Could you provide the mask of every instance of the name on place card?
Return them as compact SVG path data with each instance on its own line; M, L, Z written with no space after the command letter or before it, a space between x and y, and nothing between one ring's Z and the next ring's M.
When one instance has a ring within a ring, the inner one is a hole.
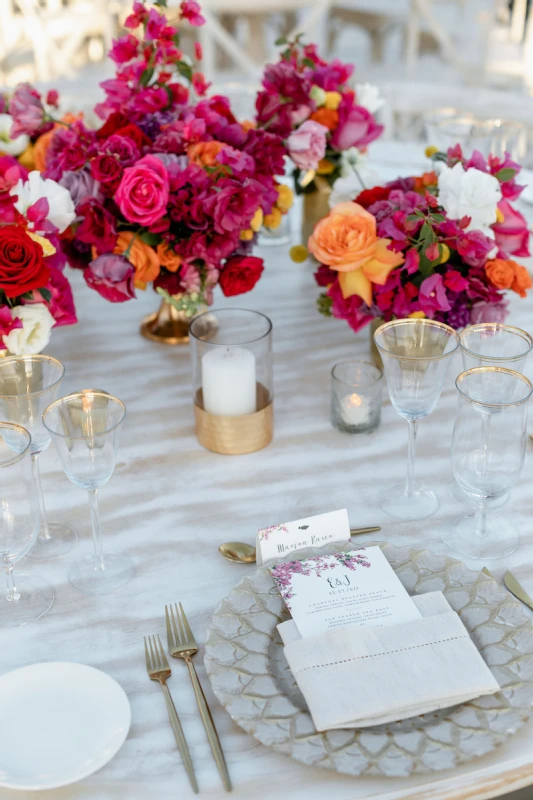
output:
M332 512L294 521L259 529L256 538L256 554L257 564L261 565L273 559L282 557L299 550L311 547L319 548L332 543L345 542L350 540L350 528L347 509Z
M376 627L413 621L421 618L421 614L396 575L379 547L374 546L336 554L318 556L302 560L282 563L270 568L273 577L302 637L312 636L340 626Z

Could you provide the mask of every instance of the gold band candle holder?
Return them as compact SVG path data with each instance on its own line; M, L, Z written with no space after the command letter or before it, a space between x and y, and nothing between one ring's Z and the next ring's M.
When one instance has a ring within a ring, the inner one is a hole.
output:
M209 312L196 318L191 325L190 334L193 375L193 395L196 433L199 443L208 450L221 454L232 455L248 454L263 449L273 440L273 415L271 321L259 312L236 309L225 309L218 312Z

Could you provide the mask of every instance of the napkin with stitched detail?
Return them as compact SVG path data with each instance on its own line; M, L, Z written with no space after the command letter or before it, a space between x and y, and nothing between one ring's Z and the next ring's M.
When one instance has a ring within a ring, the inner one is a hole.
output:
M386 627L338 627L313 637L302 639L292 619L278 625L288 663L308 706L317 730L321 731L340 728L361 728L404 719L455 705L485 695L497 693L500 688L469 635L460 618L451 608L440 591L412 597L422 615L422 619Z

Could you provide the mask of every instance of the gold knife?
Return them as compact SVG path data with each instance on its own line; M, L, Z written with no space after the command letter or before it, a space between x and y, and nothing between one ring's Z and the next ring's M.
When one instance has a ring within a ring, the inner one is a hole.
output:
M504 576L504 582L508 590L522 602L533 610L533 601L513 574L509 571L507 571Z

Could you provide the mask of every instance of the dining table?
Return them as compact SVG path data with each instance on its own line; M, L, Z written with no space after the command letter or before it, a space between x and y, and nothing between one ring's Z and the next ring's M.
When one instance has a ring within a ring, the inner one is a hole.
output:
M63 558L47 562L23 559L14 570L44 577L55 587L55 603L44 617L23 627L0 629L0 674L40 661L80 662L100 669L118 681L127 694L132 710L132 726L122 749L103 769L73 785L40 793L0 789L0 800L137 800L193 797L176 745L160 688L147 677L142 637L157 634L165 641L165 604L181 602L201 650L195 661L227 760L235 800L320 800L467 800L492 798L533 783L533 718L496 750L452 769L404 777L352 776L297 762L264 746L238 726L214 696L203 663L205 633L216 606L243 576L252 574L256 565L233 563L220 556L219 545L226 541L254 541L259 528L347 507L351 526L381 526L381 532L356 538L358 545L369 539L424 548L461 559L472 570L488 566L499 583L510 568L533 597L533 442L528 436L524 469L503 512L521 534L520 548L506 559L485 563L469 560L450 550L441 539L440 526L467 509L452 498L450 451L456 401L455 377L463 370L459 351L451 359L442 395L434 411L420 423L416 470L437 495L441 506L432 518L399 523L379 508L378 495L405 477L408 430L384 393L381 426L371 434L346 435L333 428L330 420L331 370L335 363L349 359L371 360L369 328L355 334L344 321L322 317L315 306L318 292L311 263L292 263L286 244L259 248L266 265L261 280L250 294L225 299L217 289L214 308L255 308L272 319L274 350L274 439L265 449L248 455L221 455L202 449L195 436L189 345L169 346L144 339L138 331L142 317L156 309L161 299L152 291L138 292L137 300L112 305L86 286L81 271L69 270L77 303L78 324L54 330L45 352L63 361L66 370L60 394L93 387L118 396L128 407L115 472L100 494L104 549L127 554L135 561L135 577L120 593L85 597L66 578L72 561L92 548L87 493L68 482L52 446L41 457L42 480L49 519L71 525L79 535L75 548ZM196 769L201 797L217 800L227 796L211 753L185 663L173 659L169 684ZM384 142L372 144L371 163L385 180L428 169L422 143ZM533 295L511 298L508 321L533 333ZM298 209L292 216L292 243L299 243ZM533 380L533 358L529 359L524 373ZM533 220L533 205L520 208Z

